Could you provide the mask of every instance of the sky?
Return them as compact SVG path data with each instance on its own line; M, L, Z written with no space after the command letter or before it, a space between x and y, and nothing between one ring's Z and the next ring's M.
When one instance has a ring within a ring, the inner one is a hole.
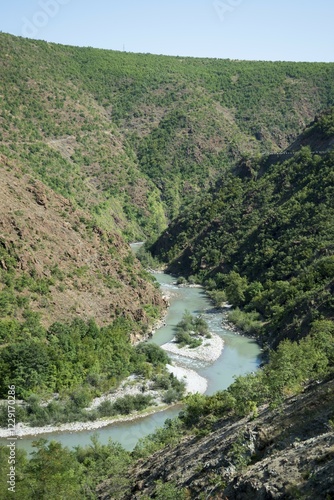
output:
M334 62L334 0L154 0L28 0L11 0L0 2L0 31L16 35L70 45L82 46L147 53L186 56L256 60L313 61Z

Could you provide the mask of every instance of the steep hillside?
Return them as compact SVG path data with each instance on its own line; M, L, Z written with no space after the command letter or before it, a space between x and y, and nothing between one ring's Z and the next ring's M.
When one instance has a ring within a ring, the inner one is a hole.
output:
M315 119L306 130L304 133L300 135L294 143L286 149L286 152L295 152L304 146L309 146L314 153L320 152L321 154L334 148L334 107L330 108Z
M279 410L271 410L264 406L256 418L230 419L224 418L215 423L212 431L203 436L180 437L179 444L173 444L138 462L131 471L132 487L129 494L121 497L129 499L164 498L163 495L156 495L159 490L159 482L170 485L170 492L174 490L174 496L167 496L167 488L165 492L165 498L177 498L199 500L204 498L237 500L288 499L332 499L334 494L334 433L329 424L330 419L333 418L334 386L333 380L310 388L300 396L288 398ZM115 498L110 480L98 486L98 498L105 500Z
M329 111L321 117L297 140L288 157L282 155L283 160L273 164L265 160L245 163L239 166L237 175L225 175L214 189L186 209L169 227L152 247L153 254L167 262L169 271L199 280L215 291L224 289L229 302L249 313L250 322L255 321L253 330L275 346L283 337L298 338L308 333L311 322L322 317L333 319L334 206L333 149L333 112ZM314 153L306 143L317 149ZM294 152L298 143L302 148ZM248 319L240 313L239 319Z
M325 111L312 122L301 135L298 136L296 140L281 153L269 155L262 163L263 166L260 172L261 172L270 165L280 162L281 163L290 158L303 147L309 147L313 153L322 155L334 149L334 130L333 126L334 120L333 116L334 108L332 107ZM237 167L237 171L242 172L247 176L247 164L241 161ZM250 175L250 171L248 171L248 175Z
M80 68L72 56L72 49L40 42L29 41L0 34L0 61L1 73L0 92L1 104L0 127L0 151L28 172L71 201L78 207L89 210L99 226L107 230L118 230L130 239L143 238L144 234L157 232L165 227L165 217L160 201L159 193L152 182L139 171L133 152L120 130L110 120L109 112L96 101L95 96L83 87L85 76L80 74Z
M94 318L99 325L109 324L117 317L122 316L135 321L144 328L148 324L149 318L144 307L159 310L163 305L160 294L148 280L148 276L134 258L128 246L116 232L101 230L89 215L73 206L70 201L55 193L41 182L24 173L9 160L2 156L0 162L0 319L3 325L10 318L22 319L29 311L40 313L44 325L75 318L87 319Z
M0 151L79 206L88 209L100 225L107 229L118 229L130 239L157 234L166 226L166 217L177 216L180 206L212 183L237 160L244 156L255 156L262 152L274 152L286 147L318 111L334 103L334 64L320 64L248 62L156 56L63 46L0 34L1 103L0 120Z
M96 411L89 418L83 409L94 397L116 387L120 381L135 372L147 371L145 358L132 345L139 340L143 340L166 306L151 277L142 267L118 232L101 229L89 214L77 208L67 199L57 194L43 183L25 172L2 154L0 160L0 398L7 398L9 385L14 385L17 398L25 400L25 404L16 407L16 421L29 421L36 425L97 417ZM52 400L47 408L38 404L38 397L55 399L55 393L57 401ZM0 426L6 426L4 418L7 406L0 404Z

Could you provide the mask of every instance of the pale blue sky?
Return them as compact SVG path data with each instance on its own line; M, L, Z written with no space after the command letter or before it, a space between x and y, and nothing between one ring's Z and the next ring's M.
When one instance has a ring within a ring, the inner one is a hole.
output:
M334 61L334 0L162 0L125 0L121 1L111 0L12 0L0 2L0 31L65 44L131 51L173 55L261 60Z

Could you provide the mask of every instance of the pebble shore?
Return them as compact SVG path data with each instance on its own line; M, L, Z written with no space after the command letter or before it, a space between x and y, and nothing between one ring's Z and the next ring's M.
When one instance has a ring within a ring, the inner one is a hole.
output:
M181 347L174 341L172 341L162 345L161 347L168 352L189 358L209 363L212 363L217 360L220 356L223 350L224 346L224 342L222 338L218 335L214 333L211 333L211 339L204 338L202 343L199 347L195 348L185 347Z
M140 413L135 412L130 415L110 418L100 419L90 422L76 422L54 425L49 425L41 427L31 427L27 424L19 423L16 426L14 436L11 430L0 428L0 438L18 437L16 438L31 436L36 436L42 434L65 432L76 432L99 429L110 425L114 423L137 420L144 417L163 411L172 405L161 405L163 406L151 408L144 412Z
M203 394L206 392L208 385L208 381L203 377L193 370L178 366L166 365L167 369L171 373L178 379L185 382L186 386L186 394L193 394L198 393Z

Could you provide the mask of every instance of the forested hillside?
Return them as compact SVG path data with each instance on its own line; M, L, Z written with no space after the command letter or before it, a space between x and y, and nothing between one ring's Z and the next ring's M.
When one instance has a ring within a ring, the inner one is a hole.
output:
M241 162L234 174L225 174L212 190L188 206L151 248L152 252L167 261L170 271L183 275L192 283L198 281L204 283L218 306L227 300L236 307L228 316L242 328L275 349L267 351L267 361L257 372L238 378L228 389L209 396L189 395L184 409L176 420L166 422L164 428L138 443L132 455L133 465L124 466L128 479L119 495L118 482L111 476L98 487L98 497L104 500L115 498L180 498L184 499L227 498L238 500L259 499L332 498L334 493L333 420L334 327L333 318L333 224L334 218L333 191L334 187L333 164L334 113L332 108L315 120L280 159L266 158L260 161Z
M290 143L317 112L334 103L334 64L252 62L168 57L63 46L0 34L0 57L1 79L0 84L1 116L0 151L79 206L89 210L100 226L109 229L118 229L130 239L157 235L166 225L167 219L178 214L180 206L206 187L241 157L279 151Z
M316 120L297 141L301 148L287 156L283 154L280 162L272 164L268 160L248 162L239 166L237 175L226 174L209 193L189 206L170 226L152 247L153 253L168 263L168 270L206 284L213 292L213 296L227 300L244 311L235 312L234 317L248 329L276 345L285 337L298 338L308 333L312 321L323 317L333 319L334 237L334 182L333 163L334 114L332 109ZM224 290L224 295L219 295L219 290Z
M63 396L69 390L78 395L84 392L86 404L98 391L106 391L141 366L144 359L136 356L131 344L144 338L166 305L150 276L141 266L119 234L99 228L88 213L74 207L70 201L55 193L41 182L24 173L11 162L2 156L3 165L0 169L0 399L6 397L9 385L15 384L17 396L27 400L31 394L45 395L57 392ZM66 417L59 411L53 417L60 420ZM0 407L0 426L4 423ZM22 418L18 408L17 419Z

